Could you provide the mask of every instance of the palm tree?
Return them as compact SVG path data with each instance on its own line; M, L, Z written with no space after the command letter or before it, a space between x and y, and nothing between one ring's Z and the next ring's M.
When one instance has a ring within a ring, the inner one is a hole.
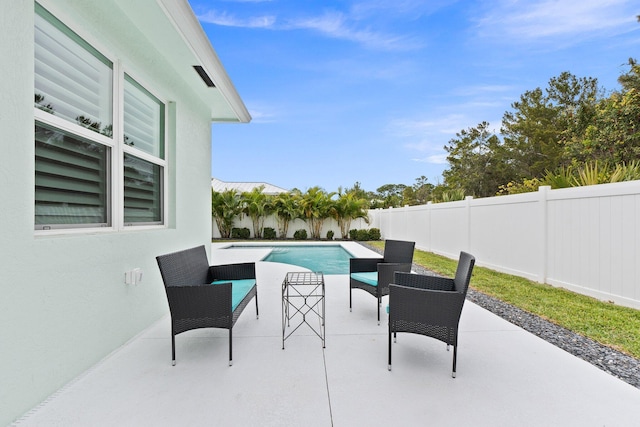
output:
M233 223L236 216L241 213L241 200L239 195L233 190L226 190L220 193L212 190L212 214L222 238L229 238L233 227Z
M311 237L315 239L320 239L321 231L325 220L331 216L331 211L333 203L332 198L336 193L328 193L319 187L316 186L309 189L302 196L300 202L300 206L303 218L308 221Z
M272 209L270 197L262 192L264 190L264 186L254 187L252 191L242 193L243 203L244 201L243 212L251 218L253 227L254 237L258 238L262 237L265 218L270 214Z
M275 213L278 226L278 230L280 238L285 239L287 238L288 230L290 222L301 216L298 206L298 198L296 194L288 193L280 193L273 199L273 212Z
M342 193L342 189L339 189L339 197L337 201L335 201L332 211L332 215L337 222L341 232L341 236L343 239L348 237L351 223L353 219L361 218L365 219L366 223L369 224L368 209L369 203L367 199L360 198L353 192Z

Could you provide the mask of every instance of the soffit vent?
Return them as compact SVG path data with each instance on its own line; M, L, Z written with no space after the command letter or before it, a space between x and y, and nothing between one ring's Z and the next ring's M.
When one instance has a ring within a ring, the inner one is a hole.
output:
M205 83L208 87L216 87L214 83L202 66L196 65L197 66L193 66L193 67L201 78Z

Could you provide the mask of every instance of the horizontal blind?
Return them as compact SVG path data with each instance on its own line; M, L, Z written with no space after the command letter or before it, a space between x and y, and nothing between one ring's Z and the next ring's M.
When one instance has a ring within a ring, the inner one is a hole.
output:
M125 153L124 158L124 222L126 225L134 223L138 224L143 223L154 224L158 224L162 222L162 208L163 204L162 195L162 178L163 168L160 166Z
M58 228L81 225L90 226L109 226L108 182L109 148L104 145L81 139L36 122L35 134L35 229Z
M36 3L35 32L35 106L50 113L108 136L112 137L112 99L113 95L112 76L113 64L76 34Z
M125 144L136 148L159 158L164 158L164 105L154 96L127 75L125 73L124 96L124 135Z

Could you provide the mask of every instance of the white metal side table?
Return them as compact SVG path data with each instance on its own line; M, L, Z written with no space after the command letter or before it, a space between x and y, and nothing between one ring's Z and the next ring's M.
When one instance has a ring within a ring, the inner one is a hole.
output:
M306 324L321 340L323 348L325 348L325 286L324 277L322 272L288 272L282 284L282 341L284 350L285 340L291 336L297 329ZM292 329L290 320L294 320L294 325ZM287 328L291 329L287 333Z

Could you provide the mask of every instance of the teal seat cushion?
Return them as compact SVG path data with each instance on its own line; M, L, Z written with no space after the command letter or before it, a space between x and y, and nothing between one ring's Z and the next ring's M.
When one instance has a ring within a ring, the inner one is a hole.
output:
M234 311L256 283L256 279L241 279L239 280L220 280L212 282L212 286L213 285L225 283L232 283L232 312Z
M351 273L351 278L360 282L362 282L372 286L377 286L378 280L378 273L376 272L360 272L356 273Z

